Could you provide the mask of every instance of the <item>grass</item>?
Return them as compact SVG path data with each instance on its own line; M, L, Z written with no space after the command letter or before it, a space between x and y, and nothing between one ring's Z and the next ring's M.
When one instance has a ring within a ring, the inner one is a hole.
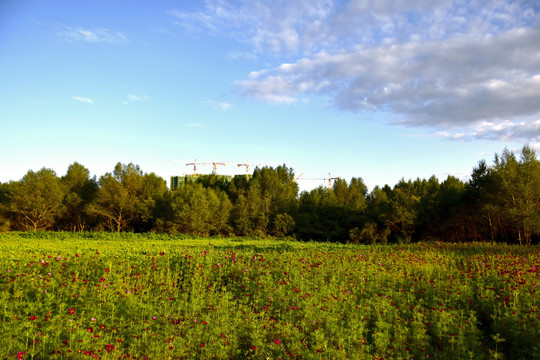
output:
M86 233L9 233L0 236L0 357L18 359L66 359L70 358L131 359L246 358L297 359L535 359L539 358L540 318L537 313L539 248L484 244L453 244L431 243L379 246L361 246L276 240L196 238L153 235Z

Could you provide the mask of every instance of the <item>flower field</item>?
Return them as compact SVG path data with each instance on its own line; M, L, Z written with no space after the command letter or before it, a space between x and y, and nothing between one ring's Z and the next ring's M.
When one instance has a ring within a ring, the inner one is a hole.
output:
M540 248L482 244L456 244L428 243L386 246L361 246L269 240L195 239L148 235L13 233L0 236L0 359L186 359L190 358L213 359L506 359L540 359L540 315L538 311L538 269L540 265Z

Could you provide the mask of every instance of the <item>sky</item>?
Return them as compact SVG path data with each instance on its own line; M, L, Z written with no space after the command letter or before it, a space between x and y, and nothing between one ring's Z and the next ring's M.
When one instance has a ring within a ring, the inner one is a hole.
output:
M327 184L328 177L361 177L369 189L410 179L436 177L442 182L449 174L465 181L480 159L489 162L506 148L517 152L526 144L540 150L540 1L388 0L266 0L147 1L93 0L1 0L0 11L0 182L18 181L29 171L49 167L62 177L70 164L78 161L98 177L112 171L117 162L138 164L145 173L155 173L168 181L172 175L193 174L191 163L226 163L217 167L217 174L244 174L246 169L236 164L271 166L285 164L294 169L301 191ZM212 173L212 164L197 165L198 173Z

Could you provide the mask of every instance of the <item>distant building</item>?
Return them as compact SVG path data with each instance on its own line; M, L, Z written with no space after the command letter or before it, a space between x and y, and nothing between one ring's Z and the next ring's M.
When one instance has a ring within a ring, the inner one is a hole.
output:
M171 176L170 187L171 190L174 190L181 186L185 185L186 184L195 182L195 180L198 176L191 175L188 175L184 176Z
M221 175L211 174L209 175L195 175L175 176L171 176L170 189L173 190L190 183L199 182L206 186L217 184L225 185L231 182L233 177L229 175Z

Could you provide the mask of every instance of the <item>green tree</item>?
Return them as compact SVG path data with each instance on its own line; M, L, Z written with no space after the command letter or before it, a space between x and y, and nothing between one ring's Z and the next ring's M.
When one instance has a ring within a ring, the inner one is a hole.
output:
M501 181L502 191L500 194L502 202L506 211L506 215L512 222L519 244L528 245L531 243L532 236L540 232L540 166L533 149L524 145L519 161L514 154L506 148L501 155L495 155L495 170Z
M439 193L440 187L439 181L435 176L431 176L428 180L422 179L418 179L413 182L418 196L420 197L418 205L418 211L414 236L415 240L422 240L433 239L440 235L439 227L440 221Z
M386 218L386 224L392 231L397 241L402 242L407 242L411 240L416 224L418 206L420 198L415 192L414 185L410 180L406 181L402 179L393 189L389 194L390 206L390 211Z
M336 205L343 206L356 211L365 211L367 206L366 201L367 188L362 179L353 177L348 184L344 179L336 179L332 186L336 201Z
M230 212L232 206L226 194L222 191L218 189L206 188L200 183L194 183L192 184L187 184L174 191L172 197L171 206L173 217L173 222L179 232L195 235L205 236L219 234L227 234L231 231L228 224Z
M134 225L135 230L146 232L154 228L155 224L162 214L163 209L162 207L165 202L169 192L168 190L166 181L154 173L144 173L142 181L142 186L138 193L139 199L144 199L143 206L142 216L138 218Z
M353 226L354 212L346 206L340 204L336 195L334 189L321 186L308 192L302 192L299 199L299 208L295 218L298 237L305 240L328 241L334 241L345 242L349 240L349 231Z
M258 187L260 191L260 195L262 199L264 214L268 223L272 223L276 215L280 213L294 213L296 204L296 200L298 193L298 185L294 180L294 173L292 168L288 168L285 164L276 168L268 167L257 168L254 170L253 177L250 181L249 187Z
M274 219L272 235L280 238L292 235L295 228L295 221L293 217L286 213L281 213L277 215L275 219Z
M235 176L229 185L227 191L233 204L232 221L236 235L265 236L270 234L275 236L288 235L294 227L293 215L296 211L298 190L298 186L294 179L294 173L292 169L283 165L275 168L269 167L256 168L250 180L243 176ZM279 214L287 214L287 216Z
M8 209L15 224L18 228L25 231L30 230L46 230L53 227L55 219L64 209L62 202L64 195L60 181L52 169L43 168L36 172L30 171L18 182L14 182L10 184L8 192Z
M258 182L252 182L245 194L240 192L233 207L231 216L235 232L237 235L246 236L253 236L262 237L268 234L268 228L269 222L267 212L267 203L263 198L261 194L260 186Z
M474 221L471 221L471 216L464 202L467 188L465 183L453 176L448 176L446 180L440 184L438 193L439 221L439 239L449 241L461 241L476 240L476 231Z
M102 218L104 226L109 230L119 232L126 229L135 224L139 224L149 220L151 217L156 199L153 196L157 190L158 194L160 189L166 189L163 184L165 182L154 175L145 175L139 167L131 163L127 165L118 163L112 173L107 173L100 177L99 184L100 186L95 199L91 204L89 208L90 211Z
M87 207L95 197L98 189L98 185L96 180L91 178L89 170L79 163L75 162L69 166L66 175L61 178L61 183L65 192L63 203L66 210L62 215L58 222L60 227L67 230L78 231L86 230L92 223L91 215L87 211Z
M8 206L9 206L9 199L10 191L9 193L10 184L6 183L0 183L0 232L8 231L10 228L10 223L9 218L10 218Z
M499 177L492 167L488 166L485 160L481 160L473 169L470 180L467 185L467 189L466 200L468 207L472 209L473 215L473 219L475 219L477 230L485 240L489 240L495 242L503 233L503 226L504 208L499 195L502 191Z

